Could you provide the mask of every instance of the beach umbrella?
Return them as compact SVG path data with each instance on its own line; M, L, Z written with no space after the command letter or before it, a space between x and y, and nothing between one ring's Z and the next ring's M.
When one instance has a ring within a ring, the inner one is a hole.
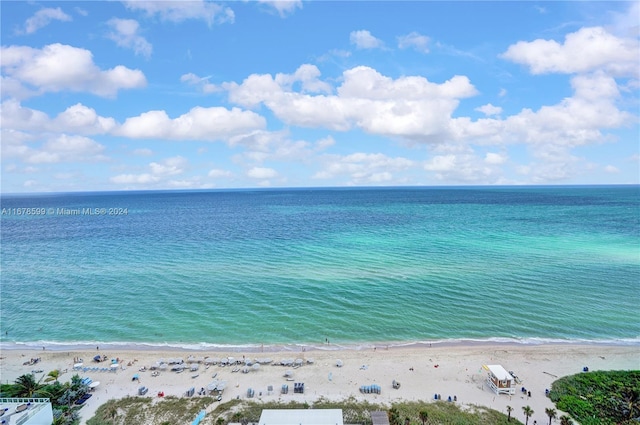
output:
M343 365L343 364L342 360L338 359L337 361L336 359L336 366L338 367L342 367Z
M232 364L236 362L236 361L234 357L228 357L227 360L229 364Z
M314 363L314 359L312 358L308 358L307 361L308 364L312 364Z
M95 388L99 386L100 385L100 381L94 381L88 386L91 388Z
M168 366L166 363L162 363L157 367L161 370L167 370Z
M299 358L297 358L296 360L295 358L294 364L297 366L301 366L303 364L303 360Z
M284 376L287 377L292 377L293 375L293 371L291 370L287 370L286 372L285 370Z
M256 363L252 365L252 369L256 371L260 369L260 364L258 363Z

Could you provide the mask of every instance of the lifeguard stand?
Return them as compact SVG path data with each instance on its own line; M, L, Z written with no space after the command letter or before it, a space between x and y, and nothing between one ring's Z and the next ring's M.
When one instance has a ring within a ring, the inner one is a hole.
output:
M506 394L513 395L516 391L516 385L515 378L506 370L500 365L483 365L483 368L488 370L487 383L496 394Z

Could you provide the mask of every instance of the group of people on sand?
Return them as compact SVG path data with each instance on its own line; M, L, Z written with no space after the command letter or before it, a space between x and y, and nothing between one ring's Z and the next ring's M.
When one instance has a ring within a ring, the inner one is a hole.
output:
M32 365L36 364L41 361L41 358L39 357L35 358L32 358L28 361L24 362L23 365Z

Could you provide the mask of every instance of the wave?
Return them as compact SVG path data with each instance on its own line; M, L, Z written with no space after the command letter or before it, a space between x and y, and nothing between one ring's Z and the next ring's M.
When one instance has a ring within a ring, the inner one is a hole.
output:
M202 342L196 343L159 343L116 341L47 341L49 340L0 342L0 350L17 350L24 349L29 350L72 351L99 350L146 351L193 351L202 352L206 351L221 352L280 352L362 350L371 350L375 348L395 349L417 347L438 346L509 345L595 345L618 346L640 346L640 337L634 338L610 339L567 339L532 337L528 338L516 338L494 337L492 338L463 338L408 341L366 342L315 344L271 344L267 345L259 344L219 344Z

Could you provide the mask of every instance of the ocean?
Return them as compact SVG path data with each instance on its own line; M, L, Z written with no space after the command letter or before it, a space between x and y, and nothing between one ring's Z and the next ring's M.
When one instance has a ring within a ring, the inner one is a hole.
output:
M575 187L334 188L84 193L26 195L1 195L0 343L2 347L124 345L142 347L225 348L276 347L361 347L459 341L501 341L521 343L572 342L640 345L640 186Z

